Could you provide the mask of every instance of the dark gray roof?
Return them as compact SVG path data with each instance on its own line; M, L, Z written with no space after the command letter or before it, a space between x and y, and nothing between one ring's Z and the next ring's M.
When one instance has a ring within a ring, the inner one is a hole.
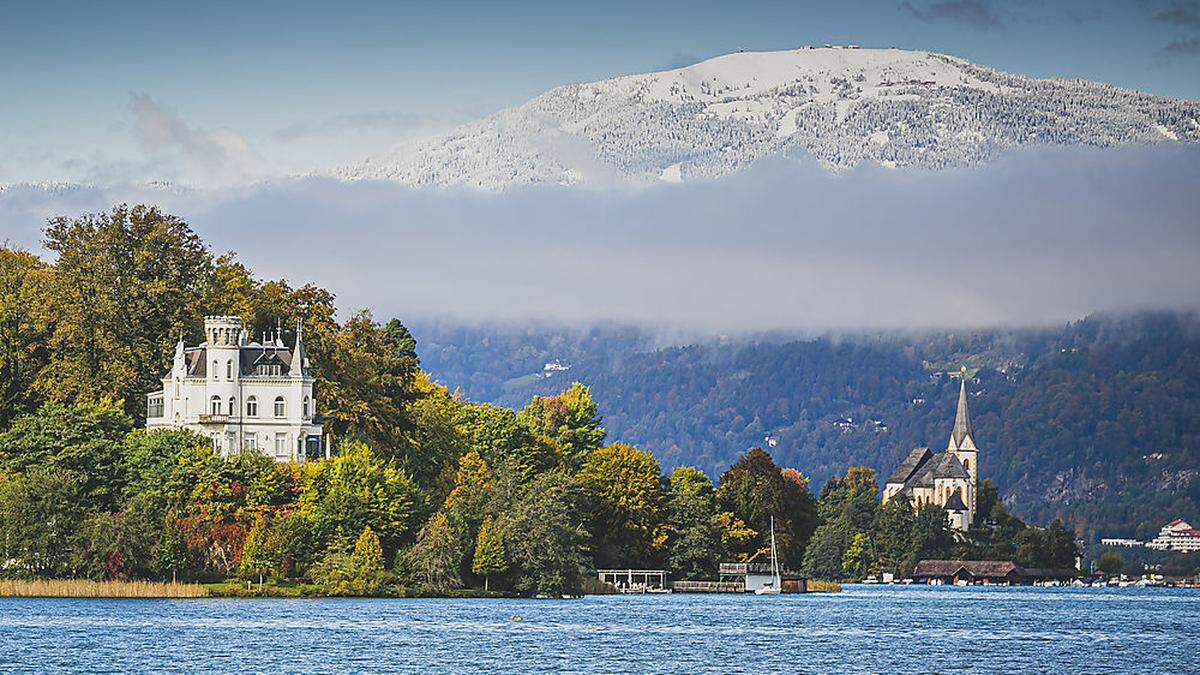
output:
M952 432L952 438L956 446L962 443L963 438L969 435L974 439L974 434L969 415L965 385L966 381L966 373L964 369L962 376L954 426Z
M938 455L936 465L932 467L933 478L954 478L969 479L969 475L959 459L956 455L949 452L943 452Z
M913 475L932 455L928 447L919 447L911 450L910 452L889 478L887 483L906 483Z
M293 359L291 350L282 347L266 346L253 344L241 346L240 351L240 376L253 376L257 365L268 364L281 366L280 372L283 377L290 374ZM207 366L208 359L206 346L185 349L185 368L186 376L204 378L208 377Z
M967 509L960 496L957 490L951 494L943 508L948 511L966 511Z
M187 377L207 377L207 366L206 349L202 347L196 348L185 350L185 372Z

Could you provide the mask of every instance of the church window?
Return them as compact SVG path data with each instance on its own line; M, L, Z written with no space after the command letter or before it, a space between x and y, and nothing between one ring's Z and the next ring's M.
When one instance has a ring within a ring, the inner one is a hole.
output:
M278 396L274 402L274 411L275 417L281 418L285 416L285 402L283 396Z
M258 417L258 404L256 396L249 396L246 402L246 413L247 417Z
M220 415L221 411L222 403L220 397L214 395L211 400L211 415Z

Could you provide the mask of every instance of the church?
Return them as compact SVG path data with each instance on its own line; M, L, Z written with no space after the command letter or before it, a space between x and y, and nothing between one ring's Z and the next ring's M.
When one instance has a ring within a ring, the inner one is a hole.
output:
M270 339L264 334L261 342L249 341L239 316L209 316L204 318L206 342L194 347L186 346L182 338L177 342L170 372L162 378L163 389L148 395L146 429L171 428L192 430L210 439L214 450L226 455L244 451L261 452L281 462L298 462L329 456L329 444L325 438L313 391L314 380L304 348L302 326L297 325L295 343L290 350L283 344L278 331Z
M966 531L974 520L977 502L978 451L969 415L966 388L966 368L961 371L961 380L955 420L945 452L933 454L927 446L913 449L893 473L885 485L882 498L884 504L894 497L909 499L915 507L931 504L941 507L946 511L952 529Z

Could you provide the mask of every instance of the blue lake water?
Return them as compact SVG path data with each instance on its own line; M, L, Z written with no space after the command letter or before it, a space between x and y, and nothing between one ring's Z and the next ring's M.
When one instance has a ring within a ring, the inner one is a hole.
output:
M203 671L282 672L396 671L433 673L476 671L525 672L900 672L1000 671L1009 672L1200 672L1200 591L1159 589L1071 589L848 586L844 593L785 596L678 595L589 597L581 600L112 600L0 599L0 671L91 672Z

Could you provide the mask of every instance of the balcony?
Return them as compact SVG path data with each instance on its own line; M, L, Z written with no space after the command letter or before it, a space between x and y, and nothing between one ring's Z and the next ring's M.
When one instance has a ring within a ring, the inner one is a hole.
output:
M227 424L230 419L230 415L220 414L200 414L198 418L199 424Z

